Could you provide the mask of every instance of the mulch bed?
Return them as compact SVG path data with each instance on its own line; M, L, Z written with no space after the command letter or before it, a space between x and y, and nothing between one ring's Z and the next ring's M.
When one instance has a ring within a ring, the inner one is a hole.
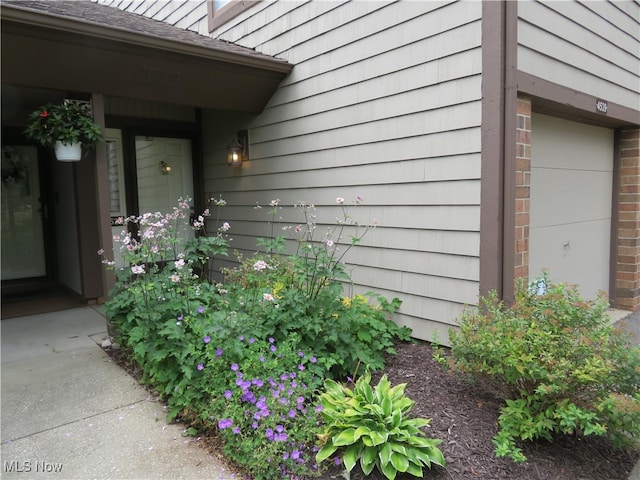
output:
M389 356L385 371L392 385L408 383L404 394L416 402L412 415L432 419L426 434L443 440L439 447L445 456L447 463L446 469L435 466L430 470L424 469L424 478L434 480L457 480L470 479L493 480L626 480L640 456L640 452L634 450L614 449L605 437L559 437L553 444L545 442L526 443L521 446L528 461L519 465L506 458L495 458L492 440L498 429L497 420L502 402L480 385L470 383L446 372L432 357L432 347L426 342L397 345L397 355ZM367 478L355 467L348 479L340 469L333 469L323 475L321 480L364 480L384 480L384 476L376 470ZM107 349L114 359L135 376L135 368L116 350ZM217 437L203 438L203 443L219 457L220 444ZM416 477L399 474L396 480L408 480ZM376 374L371 382L376 385L381 374ZM237 478L249 478L239 473Z

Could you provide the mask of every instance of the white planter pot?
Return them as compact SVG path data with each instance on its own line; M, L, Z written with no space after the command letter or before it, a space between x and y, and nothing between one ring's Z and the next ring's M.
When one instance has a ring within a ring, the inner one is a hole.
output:
M56 141L54 149L57 160L65 162L80 161L82 154L81 147L81 143L64 144L60 141Z

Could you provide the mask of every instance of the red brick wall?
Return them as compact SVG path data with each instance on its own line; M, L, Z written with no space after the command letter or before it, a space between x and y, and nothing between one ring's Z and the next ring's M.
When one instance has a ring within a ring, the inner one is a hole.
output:
M614 304L617 308L632 310L640 310L640 129L620 131L619 153L620 162L619 175L619 185L617 195L618 218L616 272L616 286Z
M530 182L531 160L531 98L519 94L517 100L517 118L515 172L515 247L514 276L515 280L522 279L527 280L529 276L529 237L530 215Z

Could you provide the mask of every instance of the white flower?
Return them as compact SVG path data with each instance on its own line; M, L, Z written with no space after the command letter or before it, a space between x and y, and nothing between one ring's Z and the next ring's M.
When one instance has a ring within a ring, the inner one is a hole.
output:
M263 260L259 260L253 265L253 269L257 271L261 271L267 268L269 268L268 264L264 261Z
M332 240L328 239L325 241L325 245L329 248L333 246L334 244L334 242Z
M345 200L341 197L337 197L336 199L336 203L339 204L343 204Z
M145 271L145 269L143 265L135 265L131 267L132 273L137 274L135 275L143 274Z
M175 274L172 274L170 277L171 281L175 283L180 281L180 279L179 275Z
M230 228L230 224L228 222L224 222L221 228L224 231L228 231Z
M180 259L174 262L175 269L182 269L185 265L185 261L184 259Z
M105 253L104 249L99 249L97 252L98 255L100 256L104 254Z
M263 299L266 301L274 301L274 298L272 294L268 293L264 293L263 295Z

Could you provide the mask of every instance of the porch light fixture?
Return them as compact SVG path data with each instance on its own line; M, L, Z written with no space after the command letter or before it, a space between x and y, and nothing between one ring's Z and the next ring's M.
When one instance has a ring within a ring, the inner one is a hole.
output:
M227 147L227 161L229 166L234 167L242 167L242 162L248 160L248 149L249 143L248 134L248 130L242 130L237 132L236 137Z
M159 164L160 170L161 175L166 175L170 173L172 169L172 167L165 162L163 161L162 160Z

